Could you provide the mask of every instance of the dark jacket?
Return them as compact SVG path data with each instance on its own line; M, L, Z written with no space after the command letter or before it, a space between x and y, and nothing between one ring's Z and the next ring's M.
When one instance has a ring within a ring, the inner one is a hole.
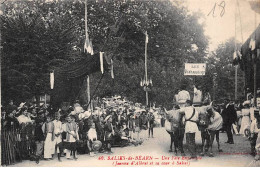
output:
M35 141L44 141L45 139L44 134L42 130L42 124L40 124L44 122L44 120L40 118L37 118L36 121L35 131L34 136Z
M234 105L230 105L229 103L228 107L225 106L223 110L221 115L222 115L224 125L225 124L231 124L236 122L237 118L236 109L235 111Z

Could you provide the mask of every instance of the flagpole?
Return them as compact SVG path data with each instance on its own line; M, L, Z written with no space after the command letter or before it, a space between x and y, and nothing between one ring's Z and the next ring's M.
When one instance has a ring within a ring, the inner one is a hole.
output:
M87 18L87 0L85 0L85 42L89 39L88 34ZM87 94L88 104L90 101L90 79L88 74L87 76ZM89 109L92 107L89 105L88 108Z
M87 94L88 104L90 101L90 82L89 75L87 75ZM89 104L88 109L90 109L91 108Z
M236 36L237 35L236 32L236 25L237 19L236 15L238 4L236 4L235 8L235 53L237 51L237 47L236 40L237 37ZM237 100L237 77L238 65L236 65L235 68L235 100Z
M237 86L238 82L237 75L238 69L238 65L236 65L235 68L235 100L237 100Z
M145 81L147 85L145 92L146 90L146 106L148 106L148 82L147 84L148 80L147 65L147 42L148 44L147 39L148 38L147 35L148 37L147 32L146 30L145 44Z
M256 56L254 56L255 58L255 59L253 63L255 64L253 64L254 72L254 105L256 108L256 101L257 87L255 86L257 86L256 82L257 76L257 72L256 74L257 70L257 63L256 65L257 61L257 56L255 54L251 54ZM257 48L256 45L256 28L257 28L256 24L257 18L256 20L257 17L256 12L255 10L255 48Z
M89 37L88 38L88 33L87 20L87 0L85 0L85 33L86 39L85 39L86 41Z
M241 38L242 42L244 42L243 37L243 30L242 23L241 14L240 10L239 1L237 0L237 6L239 14L240 26L241 32L240 30L241 34ZM243 72L244 82L244 96L246 96L246 79L245 81L246 78L245 71ZM240 58L242 61L241 57Z

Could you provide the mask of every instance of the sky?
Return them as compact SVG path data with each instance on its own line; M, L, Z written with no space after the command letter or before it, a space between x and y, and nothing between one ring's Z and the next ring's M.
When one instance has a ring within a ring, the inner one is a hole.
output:
M236 31L236 40L240 42L245 42L250 35L252 34L255 29L260 23L260 16L258 13L255 19L255 12L251 8L249 2L247 2L251 0L238 0L239 4L239 8L236 4L236 0L185 0L185 5L191 12L195 12L199 11L205 16L198 21L205 24L204 30L206 35L210 38L209 43L209 51L214 51L219 44L223 43L230 38L235 36ZM237 11L236 14L237 18L235 23L235 11ZM215 11L213 17L213 11L215 5ZM239 16L238 8L241 11ZM239 23L241 18L241 24ZM242 24L242 29L240 28Z

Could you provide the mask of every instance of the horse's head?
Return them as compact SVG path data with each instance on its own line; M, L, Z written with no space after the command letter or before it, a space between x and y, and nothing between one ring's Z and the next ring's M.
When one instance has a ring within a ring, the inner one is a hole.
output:
M213 113L213 112L211 109L207 111L199 114L198 123L199 128L202 129L206 129L210 123L210 118L212 117Z

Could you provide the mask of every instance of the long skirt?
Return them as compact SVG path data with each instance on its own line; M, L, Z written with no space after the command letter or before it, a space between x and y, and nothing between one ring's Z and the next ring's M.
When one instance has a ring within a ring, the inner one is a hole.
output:
M14 164L16 162L16 158L15 143L15 134L11 131L3 131L3 133L1 143L1 157L2 155L1 164L3 165L7 165Z
M245 129L250 129L250 120L249 116L243 116L242 119L241 123L240 132L239 133L245 136Z
M52 133L47 133L47 134L44 145L44 157L45 159L52 158L52 153L53 155L55 148L55 144L53 140L52 142Z

